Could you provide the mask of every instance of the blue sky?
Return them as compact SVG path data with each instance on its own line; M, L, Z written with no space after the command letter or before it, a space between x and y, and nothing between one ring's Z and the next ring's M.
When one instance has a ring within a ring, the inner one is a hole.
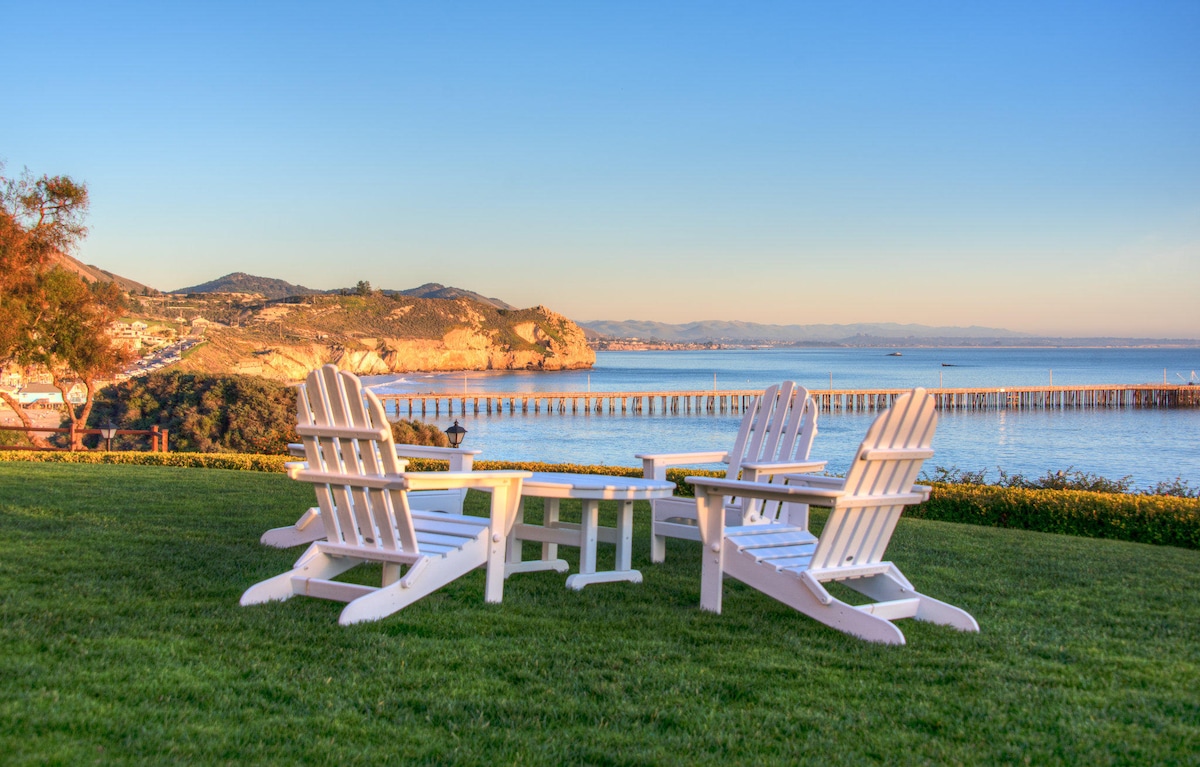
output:
M8 172L67 174L90 185L92 233L77 254L85 261L168 291L241 270L321 289L363 281L393 289L440 281L524 306L543 304L575 319L740 320L787 324L881 322L991 326L1044 334L1200 337L1200 2L905 2L104 3L6 4L0 37L8 72L0 151Z

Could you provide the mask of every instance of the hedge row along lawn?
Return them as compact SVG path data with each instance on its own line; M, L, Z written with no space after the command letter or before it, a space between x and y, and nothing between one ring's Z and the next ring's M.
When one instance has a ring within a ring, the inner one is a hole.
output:
M1200 549L1200 498L1087 492L1071 490L1042 490L980 485L934 483L930 501L906 510L906 516L943 521ZM285 463L294 459L278 455L206 453L87 452L79 453L18 451L0 451L0 462L12 461L131 464L282 472ZM479 469L525 469L533 471L585 473L640 477L642 471L631 467L486 461L474 464ZM721 476L716 472L691 469L667 469L667 479L676 483L682 496L693 494L685 480L686 476ZM447 463L423 459L411 459L409 469L419 471L444 470Z
M0 462L0 743L6 763L573 764L643 765L900 763L1195 764L1200 741L1200 551L904 518L888 554L925 593L967 608L982 625L977 635L905 620L906 647L870 645L829 629L729 579L723 616L699 611L699 545L671 540L665 565L650 564L645 505L638 504L634 560L645 582L594 585L575 593L553 572L518 575L508 580L502 605L483 603L483 571L475 571L384 621L339 628L340 604L305 598L246 608L237 605L245 587L288 569L301 551L262 548L257 539L267 528L290 524L312 501L312 489L276 473L127 465ZM486 497L471 493L468 513L486 514ZM559 549L575 565L575 549Z

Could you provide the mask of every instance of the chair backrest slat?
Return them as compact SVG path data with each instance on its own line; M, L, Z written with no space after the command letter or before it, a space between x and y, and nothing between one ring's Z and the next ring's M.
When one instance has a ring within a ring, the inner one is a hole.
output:
M932 455L932 443L937 421L933 397L919 388L898 397L891 408L874 421L857 452L844 482L845 499L878 496L893 496L910 492L925 459ZM812 562L812 568L820 569L879 563L905 506L881 498L878 505L856 503L845 506L834 506L822 531Z
M741 466L744 461L752 459L747 456L756 456L763 439L763 430L754 428L758 422L765 403L774 401L780 385L772 385L752 401L750 408L743 417L733 448L729 454L730 458L726 474L726 479L737 479L741 471Z
M298 421L305 429L302 438L309 467L320 472L355 477L376 477L398 473L400 467L385 410L376 396L363 388L356 376L338 371L332 364L310 372L297 397ZM406 495L402 490L371 489L347 483L313 483L328 540L394 551L419 552Z
M726 475L727 479L738 479L745 462L792 462L808 460L812 445L817 433L817 409L807 390L790 380L766 388L761 396L757 397L743 418ZM753 501L756 507L755 512L765 518L774 518L779 515L780 503L773 501Z

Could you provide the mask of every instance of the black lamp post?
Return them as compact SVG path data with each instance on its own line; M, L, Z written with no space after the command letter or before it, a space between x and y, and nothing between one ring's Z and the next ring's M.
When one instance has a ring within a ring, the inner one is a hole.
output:
M111 444L112 438L116 435L118 428L110 419L99 429L101 436L106 440L106 451L111 451Z
M452 448L457 448L461 443L467 431L465 428L461 427L456 419L451 427L445 430L449 443Z

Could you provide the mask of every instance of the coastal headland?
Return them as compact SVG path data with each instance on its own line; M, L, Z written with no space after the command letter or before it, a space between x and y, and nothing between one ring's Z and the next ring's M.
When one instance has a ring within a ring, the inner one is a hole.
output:
M596 359L579 325L543 306L524 309L502 309L466 298L428 299L374 292L363 295L308 295L276 300L233 294L175 295L139 299L137 314L149 320L169 323L178 331L204 338L176 363L177 369L187 372L251 374L282 381L300 381L312 368L330 362L359 375L378 375L416 371L495 370L560 370L590 368Z

